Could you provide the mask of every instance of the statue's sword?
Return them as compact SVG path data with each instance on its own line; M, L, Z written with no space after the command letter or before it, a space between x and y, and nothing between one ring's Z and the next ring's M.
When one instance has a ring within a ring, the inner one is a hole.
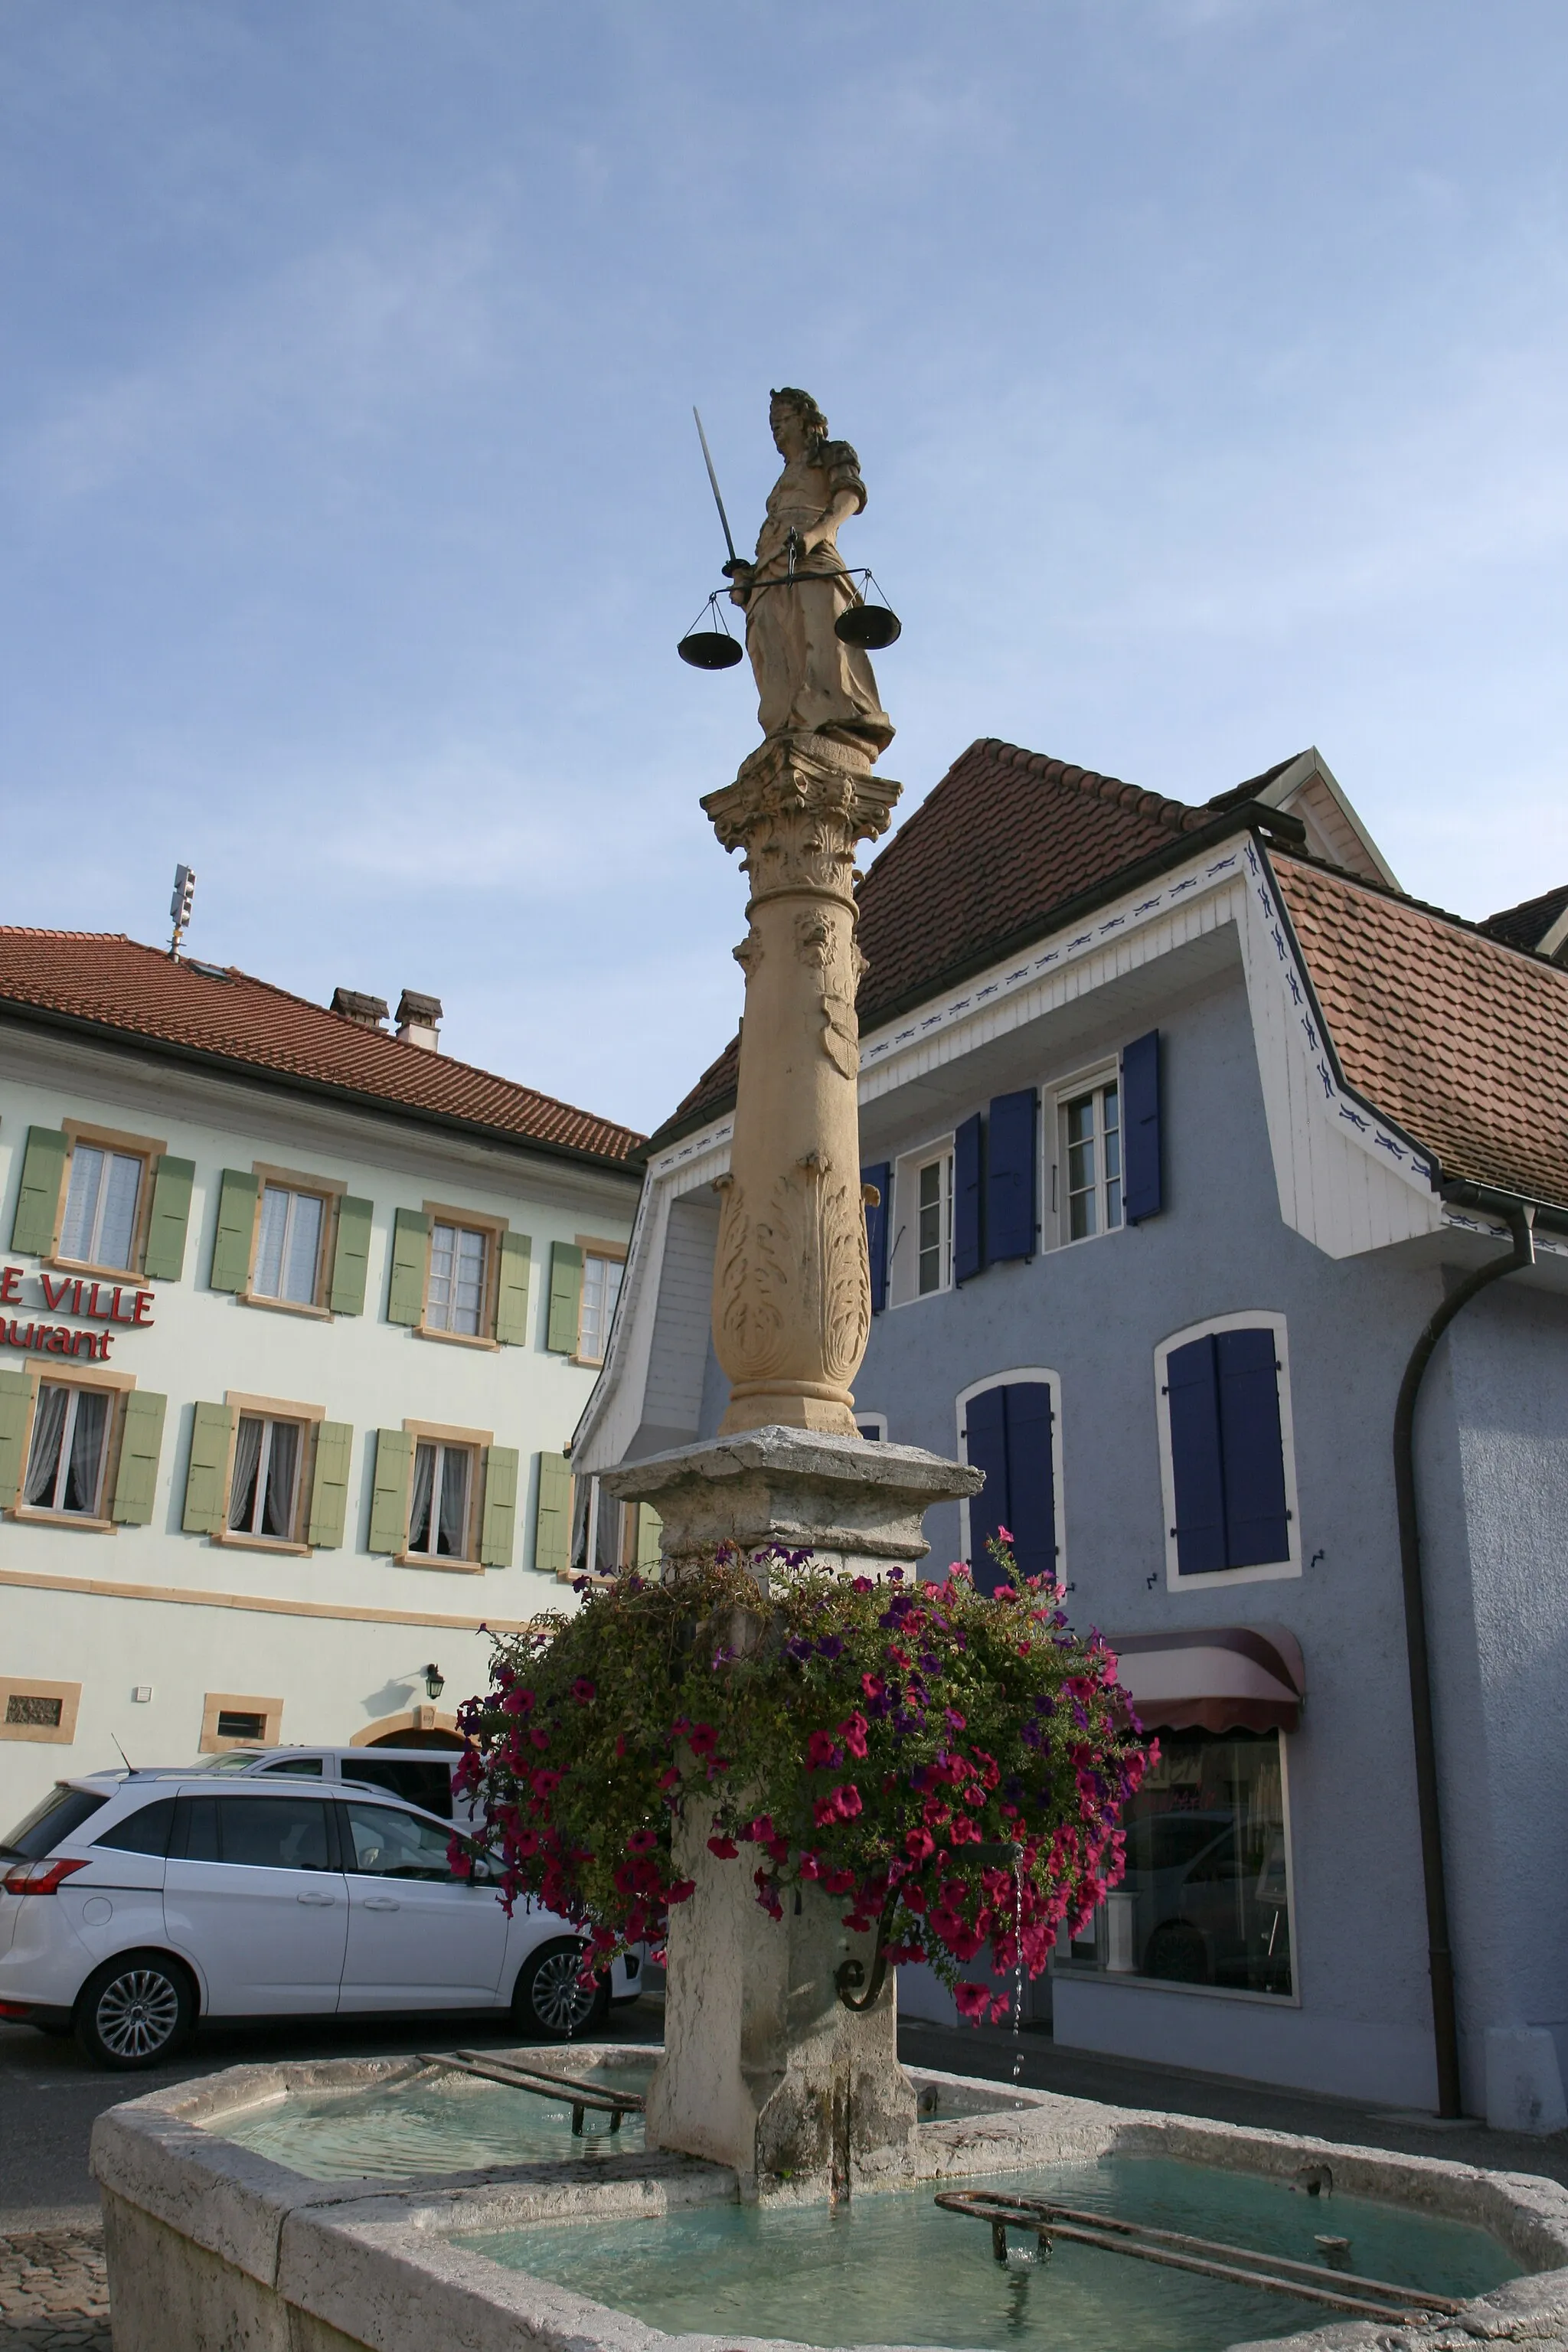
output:
M727 575L739 567L739 561L717 479L716 473L700 414L694 404L693 411L709 478L717 507L728 550L729 562L724 568Z

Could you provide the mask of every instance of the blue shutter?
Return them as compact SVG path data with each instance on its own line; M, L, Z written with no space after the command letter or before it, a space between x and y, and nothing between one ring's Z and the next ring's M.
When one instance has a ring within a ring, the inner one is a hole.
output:
M1163 1167L1159 1032L1155 1030L1124 1046L1121 1056L1121 1113L1124 1163L1123 1213L1126 1223L1134 1224L1161 1213L1163 1206Z
M1180 1574L1211 1573L1227 1568L1224 1478L1215 1339L1211 1334L1170 1352L1166 1366L1168 1423L1173 1477L1178 1567Z
M1015 1537L1014 1551L1020 1578L1054 1575L1057 1551L1053 1453L1053 1416L1050 1387L1043 1381L1016 1381L1001 1390L1005 1409L1010 1516L1006 1521Z
M985 1255L987 1264L1032 1257L1036 1250L1037 1213L1037 1202L1036 1092L1031 1088L993 1098L990 1105L985 1181Z
M1215 1335L1219 1428L1224 1470L1227 1567L1239 1568L1286 1561L1289 1554L1275 1332L1265 1328L1226 1331Z
M958 1127L954 1137L953 1280L956 1286L977 1276L984 1267L983 1199L983 1171L984 1154L981 1114L977 1113Z
M879 1196L877 1204L867 1202L865 1210L870 1276L871 1312L882 1313L887 1304L887 1241L890 1202L891 1167L886 1162L860 1169L862 1185L874 1188Z
M970 1561L975 1590L993 1593L1003 1579L985 1545L1002 1525L1012 1526L1008 1488L1004 1389L997 1387L971 1398L965 1408L965 1440L967 1462L985 1474L985 1486L969 1501Z

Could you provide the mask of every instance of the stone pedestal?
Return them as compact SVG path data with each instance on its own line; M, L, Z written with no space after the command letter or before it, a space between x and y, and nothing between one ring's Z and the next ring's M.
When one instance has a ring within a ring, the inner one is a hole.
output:
M720 1861L707 1851L711 1808L694 1802L675 1833L674 1866L697 1885L694 1895L670 1915L665 2053L648 2094L647 2127L651 2144L731 2164L755 2196L847 2196L853 2179L895 2173L906 2166L916 2099L896 2053L896 1996L892 1971L865 2011L850 2011L839 1998L836 1973L846 1959L859 1961L861 1988L871 1982L876 1935L852 1935L841 1925L846 1904L809 1884L785 1893L784 1919L775 1923L756 1903L751 1859ZM751 1553L771 1543L810 1551L827 1568L875 1576L914 1567L929 1549L921 1524L927 1507L978 1491L983 1474L921 1450L773 1425L677 1449L603 1475L604 1489L623 1499L650 1502L662 1517L663 1573L672 1576L726 1540Z

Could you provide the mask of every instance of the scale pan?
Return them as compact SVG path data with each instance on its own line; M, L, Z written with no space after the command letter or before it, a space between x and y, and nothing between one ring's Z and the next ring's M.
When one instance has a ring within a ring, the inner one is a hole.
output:
M836 635L845 643L869 650L883 649L896 642L901 634L901 625L895 614L886 607L861 604L847 607L838 617L835 625Z
M689 634L679 642L677 649L680 658L691 666L707 670L721 670L739 664L742 656L742 647L735 638L721 631L701 631Z

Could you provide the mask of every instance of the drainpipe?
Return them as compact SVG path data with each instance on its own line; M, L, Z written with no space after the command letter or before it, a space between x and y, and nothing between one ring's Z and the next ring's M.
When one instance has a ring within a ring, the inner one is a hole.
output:
M1533 1208L1517 1203L1507 1212L1514 1240L1510 1255L1488 1263L1456 1286L1436 1308L1415 1342L1400 1386L1394 1424L1394 1462L1428 1941L1435 2052L1440 2117L1458 2118L1462 2112L1453 1958L1450 1941L1428 1640L1414 1459L1415 1414L1422 1381L1438 1341L1453 1319L1490 1283L1534 1263Z

